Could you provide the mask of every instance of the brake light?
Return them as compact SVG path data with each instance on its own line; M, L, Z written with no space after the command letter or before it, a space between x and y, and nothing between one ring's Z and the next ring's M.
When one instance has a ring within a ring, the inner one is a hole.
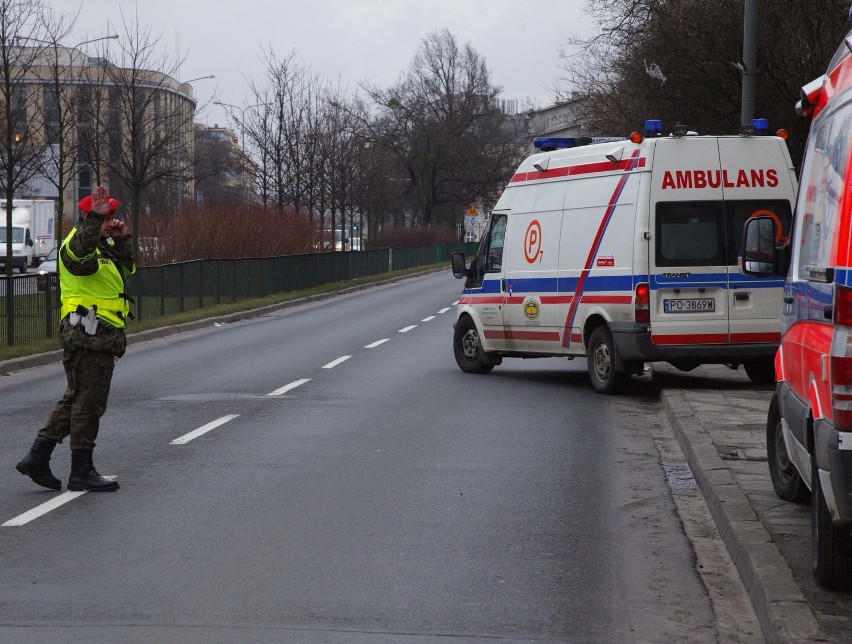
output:
M836 325L845 326L852 326L852 289L837 285L835 289L833 311L833 320Z
M636 287L634 302L634 318L637 323L650 324L650 289L648 283L640 283Z
M834 332L832 342L830 360L830 376L831 398L834 423L837 428L846 431L852 430L852 339L849 326L836 326Z

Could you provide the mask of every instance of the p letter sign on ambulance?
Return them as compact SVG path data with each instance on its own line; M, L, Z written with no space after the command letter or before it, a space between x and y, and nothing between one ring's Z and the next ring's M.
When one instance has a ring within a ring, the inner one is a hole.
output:
M543 252L541 249L542 235L541 225L537 220L533 220L528 226L525 234L524 247L525 258L528 263L533 264L537 259L540 263Z

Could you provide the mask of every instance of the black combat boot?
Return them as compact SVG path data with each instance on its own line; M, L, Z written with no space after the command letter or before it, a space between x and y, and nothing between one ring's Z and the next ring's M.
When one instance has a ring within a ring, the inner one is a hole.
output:
M71 450L72 456L72 465L71 472L68 484L68 489L72 491L113 491L120 488L118 481L113 480L102 477L95 469L92 458L93 453L91 450L77 449Z
M28 454L16 465L16 469L22 474L29 476L36 484L54 490L62 490L61 482L52 473L49 466L49 460L57 442L49 438L38 436L35 440Z

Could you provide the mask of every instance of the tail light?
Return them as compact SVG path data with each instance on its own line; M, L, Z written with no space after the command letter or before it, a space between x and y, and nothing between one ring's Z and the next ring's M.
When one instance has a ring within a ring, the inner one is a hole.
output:
M634 318L637 323L650 324L650 289L648 283L640 283L636 287L634 302Z
M832 407L835 426L840 430L852 431L852 335L849 330L852 326L852 289L840 286L835 286L834 318L835 326L830 355L830 376Z

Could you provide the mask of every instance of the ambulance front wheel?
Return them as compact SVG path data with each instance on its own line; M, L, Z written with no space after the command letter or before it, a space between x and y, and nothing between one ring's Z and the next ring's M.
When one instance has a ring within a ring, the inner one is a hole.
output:
M473 320L469 316L464 316L458 320L455 326L453 347L456 360L458 365L464 372L484 374L489 372L493 369L494 365L483 352L481 347L480 338Z
M594 389L600 393L607 394L615 394L621 391L630 377L627 373L617 371L615 367L615 347L611 333L606 326L598 326L592 331L587 348L587 359L589 375Z

